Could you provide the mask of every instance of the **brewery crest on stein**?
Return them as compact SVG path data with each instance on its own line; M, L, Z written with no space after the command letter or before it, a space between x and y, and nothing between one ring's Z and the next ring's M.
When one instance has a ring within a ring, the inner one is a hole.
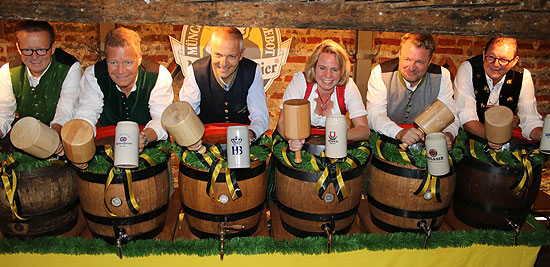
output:
M544 123L540 144L540 152L547 154L550 154L550 114L547 114L544 119Z
M132 121L121 121L117 123L115 131L114 166L120 168L134 168L138 167L139 155L139 128L137 123Z
M426 136L425 145L427 161L427 169L430 174L436 176L441 176L446 174L450 172L450 166L448 158L447 143L444 134L440 132L432 133Z
M229 126L227 129L227 158L228 168L232 169L237 168L250 168L250 156L249 137L249 133L248 126Z

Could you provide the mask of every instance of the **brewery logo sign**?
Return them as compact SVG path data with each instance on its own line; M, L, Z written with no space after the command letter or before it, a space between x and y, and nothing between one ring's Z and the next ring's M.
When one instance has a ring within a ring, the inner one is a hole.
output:
M263 28L239 27L238 29L243 33L244 43L244 57L255 61L261 67L264 84L264 89L266 92L276 78L280 75L281 67L286 63L292 38L290 38L282 42L280 31L278 28ZM188 66L198 59L210 55L211 50L210 45L211 35L215 28L208 26L185 25L182 30L181 37L181 42L169 35L174 57L176 62L181 68L184 76Z

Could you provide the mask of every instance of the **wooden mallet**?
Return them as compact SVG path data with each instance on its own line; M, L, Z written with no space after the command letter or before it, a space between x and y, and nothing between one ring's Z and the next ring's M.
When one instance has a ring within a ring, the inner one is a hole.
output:
M433 103L428 106L423 112L416 117L413 121L424 134L428 134L436 132L440 132L453 123L455 118L452 112L444 103L437 99ZM400 146L404 151L408 145L405 143L401 143Z
M287 139L304 139L310 137L311 128L310 101L303 99L292 99L286 100L283 104L284 126L284 134ZM302 161L301 154L301 150L295 152L295 156L294 163L301 163Z

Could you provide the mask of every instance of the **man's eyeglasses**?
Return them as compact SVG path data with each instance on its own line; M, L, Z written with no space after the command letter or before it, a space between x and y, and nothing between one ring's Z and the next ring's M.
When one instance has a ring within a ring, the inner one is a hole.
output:
M30 49L23 49L19 48L19 44L17 44L17 46L22 55L27 56L32 56L32 55L35 51L37 55L41 56L45 56L50 49L52 48L53 42L52 42L48 48Z
M497 58L486 54L485 59L488 63L493 63L497 60L498 60L499 64L503 66L505 66L509 64L510 62L514 60L514 59L511 60L503 58Z

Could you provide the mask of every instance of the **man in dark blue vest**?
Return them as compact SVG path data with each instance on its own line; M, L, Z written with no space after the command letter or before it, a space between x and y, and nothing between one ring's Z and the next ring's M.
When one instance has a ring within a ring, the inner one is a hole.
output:
M74 117L74 108L77 102L79 91L79 82L81 75L81 65L76 58L56 47L54 29L49 23L41 21L24 21L17 24L16 29L17 47L20 57L5 64L0 69L0 136L4 137L9 131L16 115L21 118L31 116L48 125L59 133L63 125ZM59 154L64 153L61 143L55 153Z
M85 71L80 83L81 91L78 105L76 111L76 118L87 120L93 127L114 126L120 121L133 121L145 126L140 133L139 149L140 153L148 142L167 139L168 135L166 131L162 126L160 119L163 112L173 99L172 78L168 70L154 61L143 59L140 47L140 36L134 31L126 28L121 27L111 30L107 35L105 41L106 58L89 67Z
M501 105L509 107L519 118L519 125L525 138L538 141L541 136L543 121L537 110L534 86L530 72L523 68L515 67L519 59L516 40L512 38L492 38L487 44L482 54L474 57L462 63L458 70L454 83L454 88L456 96L456 105L460 122L463 128L470 133L485 139L484 114L487 107ZM502 145L489 142L490 147L499 150Z
M242 33L237 28L218 28L213 32L210 44L211 48L211 55L201 58L188 67L183 85L179 94L180 100L189 102L203 123L239 123L249 125L250 141L262 135L269 127L269 116L263 84L261 69L255 62L243 57L244 50ZM199 147L188 147L193 150Z

